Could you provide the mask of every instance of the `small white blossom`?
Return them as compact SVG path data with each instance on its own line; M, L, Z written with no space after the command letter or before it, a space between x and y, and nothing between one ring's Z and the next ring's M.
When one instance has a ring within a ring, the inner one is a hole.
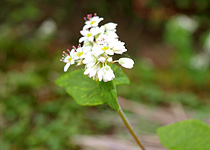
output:
M75 63L74 58L73 57L75 52L73 48L71 52L69 53L71 54L67 54L65 51L63 55L66 57L64 59L63 57L63 62L66 63L65 67L64 68L64 72L66 72L70 66L71 65Z
M109 57L107 60L108 62L112 62L113 61L112 57Z
M94 36L98 34L100 31L101 30L97 27L98 28L92 28L89 30L83 30L79 32L84 36L79 39L79 43L84 42L82 41L86 42L89 41L93 42L94 38Z
M84 54L87 54L91 52L92 47L90 46L83 46L83 50Z
M104 19L97 16L92 17L92 15L90 15L88 16L87 17L88 20L84 23L86 24L85 27L85 28L96 27L97 27L99 23Z
M75 55L75 59L79 59L84 58L84 54L83 49L84 48L80 47L76 49Z
M105 33L109 38L114 39L118 38L118 34L117 36L116 32L110 31L106 31L106 33Z
M110 66L106 65L107 66L103 66L98 72L98 77L99 81L102 81L102 78L104 82L107 82L113 80L115 77L114 73L113 72L113 71Z
M104 54L102 53L110 55L114 55L114 54L113 50L111 50L108 44L106 45L98 45L93 47L94 54L99 55Z
M127 50L124 45L125 45L125 43L120 41L117 39L113 40L110 42L110 47L112 48L113 52L117 54L121 54L127 51Z
M88 57L84 57L86 58L83 60L84 65L85 63L87 68L91 67L96 64L97 60L97 57L96 57L90 53L86 56Z
M97 59L99 60L98 61L103 63L107 60L106 59L105 57L101 57Z
M91 78L92 77L96 78L95 77L97 73L100 69L100 68L99 64L96 64L91 67L89 67L85 70L84 74L89 76Z
M119 64L126 68L130 68L129 69L133 68L134 62L132 59L128 58L120 58L119 60Z
M106 30L108 30L116 32L116 28L117 24L115 23L109 22L111 23L108 23L104 25Z

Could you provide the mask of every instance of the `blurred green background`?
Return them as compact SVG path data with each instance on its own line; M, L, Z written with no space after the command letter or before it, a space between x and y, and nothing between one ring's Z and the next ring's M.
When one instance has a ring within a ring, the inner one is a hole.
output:
M100 134L117 135L127 134L126 131L119 131L119 125L110 121L116 113L105 105L96 107L83 107L76 104L72 98L68 96L64 90L54 84L55 79L60 76L63 72L64 63L60 62L62 52L73 45L77 45L81 30L84 24L83 17L90 13L96 13L105 19L102 23L113 22L118 23L117 32L121 40L125 42L128 53L135 61L135 67L131 70L124 70L131 80L131 85L118 87L118 92L120 96L145 105L152 109L160 107L168 107L173 103L179 103L187 110L191 110L195 113L194 117L205 120L210 112L210 16L210 0L162 0L99 0L32 0L28 1L24 0L1 0L0 3L0 149L3 150L79 150L79 147L74 144L71 139L75 135L95 135ZM161 123L151 123L146 118L136 117L137 122L141 122L141 126L136 129L145 134L154 133L156 129ZM133 112L127 112L128 115ZM103 119L107 117L111 119Z

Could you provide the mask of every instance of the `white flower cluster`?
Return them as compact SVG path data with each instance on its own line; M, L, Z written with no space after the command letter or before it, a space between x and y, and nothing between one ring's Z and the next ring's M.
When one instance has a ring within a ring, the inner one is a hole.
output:
M95 80L97 80L107 82L112 80L116 77L115 76L111 67L110 66L111 63L113 63L117 62L124 67L127 68L131 69L133 67L134 63L133 59L127 58L121 58L118 60L113 60L113 58L112 58L114 54L122 54L128 50L124 47L125 43L120 41L119 42L118 36L116 33L116 28L117 24L111 22L106 24L99 27L99 23L104 19L99 17L98 18L95 13L93 17L90 13L84 18L85 20L85 24L83 28L80 32L82 36L79 40L79 43L82 43L83 45L80 44L77 48L74 45L72 50L67 50L68 52L67 54L64 50L63 54L63 58L60 60L66 63L66 64L64 68L65 73L71 65L77 63L77 65L81 65L83 64L85 65L85 69L84 74L87 75Z

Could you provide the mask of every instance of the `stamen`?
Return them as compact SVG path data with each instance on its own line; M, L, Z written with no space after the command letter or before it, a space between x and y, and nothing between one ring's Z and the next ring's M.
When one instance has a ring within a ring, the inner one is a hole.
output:
M77 48L73 45L72 48L75 49Z

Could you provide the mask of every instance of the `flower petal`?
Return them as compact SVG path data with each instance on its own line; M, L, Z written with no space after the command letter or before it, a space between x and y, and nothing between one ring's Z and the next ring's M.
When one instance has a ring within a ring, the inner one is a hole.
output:
M66 72L70 66L70 63L67 63L64 68L64 72Z

